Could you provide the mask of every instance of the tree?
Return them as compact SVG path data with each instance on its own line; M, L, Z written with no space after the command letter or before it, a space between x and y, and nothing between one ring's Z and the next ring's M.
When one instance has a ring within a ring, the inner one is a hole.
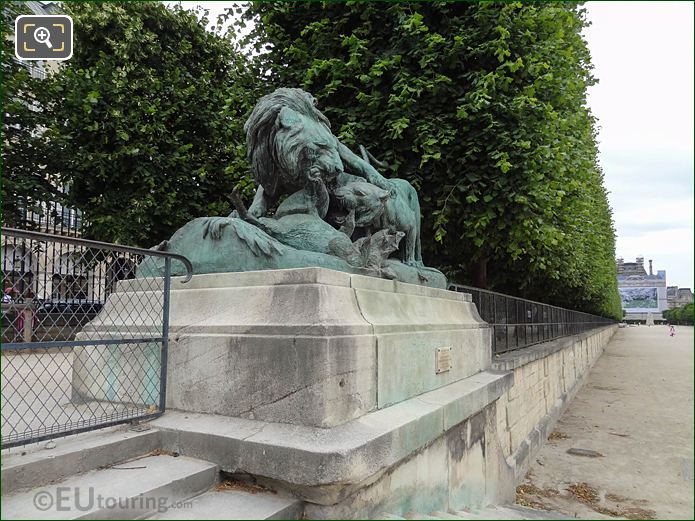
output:
M586 23L582 9L571 3L530 4L512 3L396 3L392 4L255 2L246 8L242 23L254 20L254 28L245 41L263 74L267 92L278 86L301 86L314 94L338 135L349 146L366 145L374 156L389 163L388 174L406 178L419 190L423 215L423 249L426 261L445 270L450 278L618 318L620 310L614 261L614 235L611 214L597 161L594 121L586 105L586 89L594 83L587 46L580 34Z
M204 215L226 215L231 209L227 196L238 181L250 191L242 127L246 113L253 105L255 84L244 61L231 42L205 28L208 20L177 6L169 8L158 2L126 2L118 3L65 3L65 8L74 20L75 52L64 68L49 80L49 91L43 100L48 126L44 141L51 157L49 169L68 189L67 202L83 210L86 224L85 235L99 239L148 247L166 238L187 220Z
M689 304L664 311L662 316L671 324L688 325L692 326L695 318L694 316L695 312L693 303L689 303Z
M2 9L2 17L3 21L0 33L3 49L2 56L3 98L3 139L2 156L3 170L1 194L2 200L2 221L4 225L17 225L21 222L24 212L31 209L39 211L38 202L58 198L58 193L56 183L45 169L47 163L42 134L44 115L37 101L42 97L45 85L41 79L32 76L28 67L14 60L14 19L21 14L32 14L29 10L17 3L6 3Z

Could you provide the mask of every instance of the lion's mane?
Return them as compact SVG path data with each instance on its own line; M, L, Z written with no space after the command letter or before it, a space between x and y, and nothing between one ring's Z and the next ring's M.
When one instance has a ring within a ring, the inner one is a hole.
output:
M274 196L278 187L291 176L291 172L284 172L283 163L278 156L275 144L278 127L276 120L281 110L285 107L322 125L330 132L330 121L316 108L314 97L299 88L280 88L272 93L261 98L244 125L244 129L246 133L247 155L251 165L255 180L269 196Z

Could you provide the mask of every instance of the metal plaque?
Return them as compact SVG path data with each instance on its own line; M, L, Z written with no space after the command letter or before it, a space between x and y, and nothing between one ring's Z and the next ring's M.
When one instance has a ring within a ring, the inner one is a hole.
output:
M451 347L441 347L436 349L435 364L435 373L438 374L449 371L452 367L452 362Z

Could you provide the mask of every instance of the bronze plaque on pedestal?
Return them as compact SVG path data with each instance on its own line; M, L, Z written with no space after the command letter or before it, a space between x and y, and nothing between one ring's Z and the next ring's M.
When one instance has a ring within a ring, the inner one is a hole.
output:
M449 371L452 367L451 347L442 347L436 349L435 366L435 373L438 374Z

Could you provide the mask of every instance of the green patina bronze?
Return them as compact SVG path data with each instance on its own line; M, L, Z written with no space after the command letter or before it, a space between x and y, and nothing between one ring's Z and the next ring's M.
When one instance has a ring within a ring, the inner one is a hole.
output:
M314 97L300 89L282 88L260 99L246 123L247 152L258 187L253 202L247 210L235 191L230 195L236 209L229 217L203 217L192 220L156 248L183 254L190 259L197 274L206 273L311 267L322 267L441 288L446 287L446 279L440 271L423 265L420 247L420 207L415 189L404 179L385 179L372 164L380 164L361 146L361 158L343 145L331 132L328 120L315 106ZM162 262L152 257L139 267L137 276L150 276L163 273ZM267 212L283 199L271 216Z

